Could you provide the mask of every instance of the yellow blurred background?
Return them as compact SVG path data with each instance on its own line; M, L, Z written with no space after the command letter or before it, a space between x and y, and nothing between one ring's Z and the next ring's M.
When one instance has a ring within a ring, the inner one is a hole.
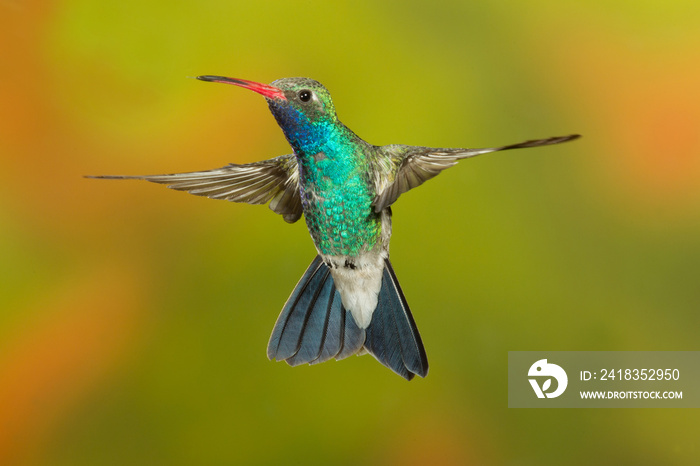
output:
M700 299L700 2L687 1L373 2L298 2L4 0L0 2L0 391L0 465L450 464L515 465L558 464L699 464L698 411L687 409L508 410L506 352L516 350L699 350ZM143 182L110 182L82 178L90 174L148 174L200 170L270 158L290 151L261 97L241 89L186 79L205 73L269 82L287 76L310 76L327 85L343 122L373 144L399 143L443 147L485 147L578 132L585 138L567 145L494 154L467 161L400 199L394 208L392 260L422 334L432 367L428 378L407 383L368 356L296 369L265 359L265 346L279 310L315 253L303 221L290 226L266 208L198 198Z

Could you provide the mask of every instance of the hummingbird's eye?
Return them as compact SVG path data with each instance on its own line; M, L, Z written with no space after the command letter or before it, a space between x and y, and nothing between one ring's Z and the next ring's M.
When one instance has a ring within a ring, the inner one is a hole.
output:
M311 100L312 96L312 92L308 90L301 90L298 95L299 99L303 102L307 102Z

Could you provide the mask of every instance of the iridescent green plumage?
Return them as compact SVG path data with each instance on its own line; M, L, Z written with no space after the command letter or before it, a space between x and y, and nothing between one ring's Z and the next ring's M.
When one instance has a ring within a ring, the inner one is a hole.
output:
M271 209L292 224L303 214L318 254L292 293L276 323L268 347L268 356L294 365L321 362L369 352L380 362L408 380L417 375L425 377L429 365L420 336L389 259L389 242L391 235L391 206L402 193L414 188L465 158L494 151L550 145L576 139L577 135L551 138L487 149L435 148L401 145L373 146L360 138L338 120L329 92L319 82L306 78L285 78L268 85L245 80L215 76L199 76L201 80L234 84L254 91L264 96L293 150L293 154L243 165L232 164L220 169L181 174L110 178L136 178L165 184L172 188L211 198L256 204L269 203Z
M276 81L271 85L285 90L286 101L269 100L270 108L293 148L299 165L302 202L305 218L311 235L320 253L326 255L356 256L375 247L381 235L381 217L372 207L375 194L372 176L369 172L369 159L375 156L375 148L361 139L338 120L329 92L318 82L304 78L289 78ZM300 100L297 95L301 90L311 91L311 95L307 103Z

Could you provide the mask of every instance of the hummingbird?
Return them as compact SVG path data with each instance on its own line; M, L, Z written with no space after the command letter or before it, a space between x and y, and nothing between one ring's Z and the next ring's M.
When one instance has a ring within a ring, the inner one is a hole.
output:
M403 193L422 184L463 159L496 151L552 145L577 139L579 135L546 138L491 148L436 148L396 144L376 146L364 141L339 120L328 90L317 81L307 78L283 78L268 84L219 76L204 75L196 78L203 81L230 84L250 90L263 96L292 149L291 154L246 164L230 164L218 169L184 173L138 176L97 176L104 179L138 179L166 185L170 188L209 198L252 204L267 204L289 224L298 221L303 215L317 253L286 302L274 326L267 348L267 358L286 361L289 365L313 364L369 353L382 364L407 380L417 375L424 377L428 374L428 361L421 337L389 258L392 206Z

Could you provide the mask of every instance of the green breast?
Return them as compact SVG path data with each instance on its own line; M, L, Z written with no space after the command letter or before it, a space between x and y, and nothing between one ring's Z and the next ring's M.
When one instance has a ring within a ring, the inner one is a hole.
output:
M311 120L303 112L291 111L278 118L288 140L294 149L299 164L302 205L309 232L321 254L357 256L375 247L381 236L381 218L374 211L372 204L375 196L372 177L368 160L373 157L375 148L362 140L336 119L327 115Z
M377 243L381 233L381 224L379 215L374 212L371 204L374 196L369 193L363 176L354 175L341 184L334 183L331 178L322 175L318 183L311 183L306 186L304 198L304 213L308 228L315 243L322 254L356 256L365 251L371 250Z
M323 138L316 139L324 142L297 153L300 166L300 181L302 188L302 204L307 225L317 247L322 254L356 256L375 247L381 235L381 217L373 211L372 203L375 195L370 175L368 171L367 157L371 156L371 146L357 143L356 138L352 133L326 131Z

